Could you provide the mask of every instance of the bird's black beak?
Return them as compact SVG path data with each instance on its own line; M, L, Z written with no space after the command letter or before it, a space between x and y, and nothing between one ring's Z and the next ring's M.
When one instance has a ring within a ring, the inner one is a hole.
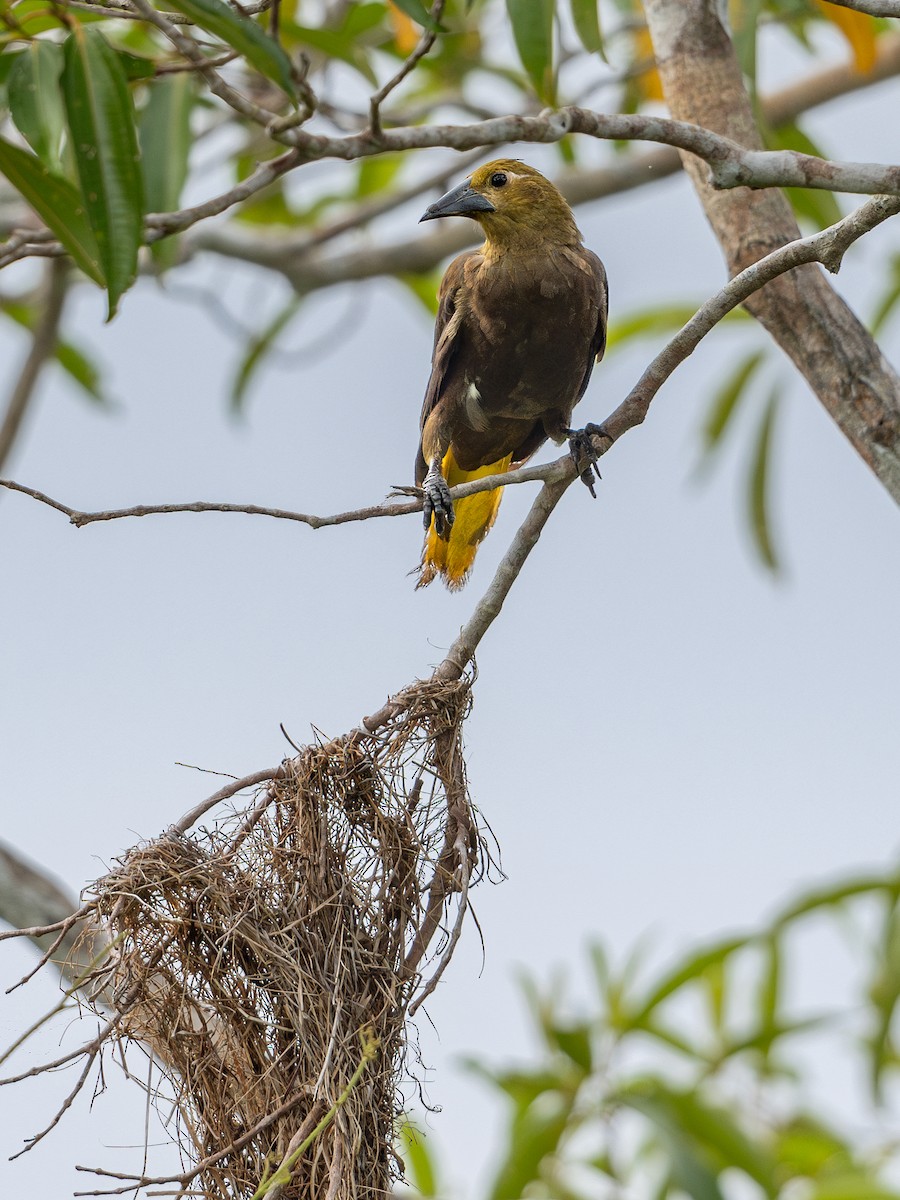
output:
M420 219L420 223L424 221L454 215L473 217L479 212L495 212L495 208L485 196L473 190L468 180L449 191L434 203L428 207Z

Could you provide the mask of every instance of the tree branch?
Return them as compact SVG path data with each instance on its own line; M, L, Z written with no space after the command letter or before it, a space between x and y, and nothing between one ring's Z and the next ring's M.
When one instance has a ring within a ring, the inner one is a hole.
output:
M815 267L804 266L748 298L747 307L795 363L834 420L894 498L900 502L900 380L870 335ZM756 156L762 144L731 41L722 25L713 0L646 0L645 8L667 101L675 116L712 130L724 130ZM799 229L786 197L780 192L719 191L711 182L705 165L689 154L684 162L733 275L775 248L798 239Z
M876 17L900 17L900 0L827 0L832 4Z

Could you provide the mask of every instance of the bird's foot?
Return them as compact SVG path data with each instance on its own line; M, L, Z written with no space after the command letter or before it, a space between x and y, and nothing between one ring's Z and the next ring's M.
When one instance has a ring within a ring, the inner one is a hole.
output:
M422 488L424 499L423 517L425 530L429 530L433 515L436 534L442 538L448 537L454 518L453 505L448 484L440 471L432 468L427 472Z
M603 426L590 423L580 430L567 429L565 433L569 440L569 450L582 481L588 488L593 498L597 499L594 484L595 475L598 480L602 478L599 469L600 454L595 448L592 440L594 436L608 437Z

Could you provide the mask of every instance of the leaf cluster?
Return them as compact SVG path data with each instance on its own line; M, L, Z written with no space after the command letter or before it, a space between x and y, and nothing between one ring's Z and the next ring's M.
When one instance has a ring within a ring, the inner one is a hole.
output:
M509 1113L505 1147L485 1195L490 1200L591 1200L598 1196L727 1200L732 1196L759 1195L776 1200L802 1195L813 1200L896 1200L900 1193L890 1181L897 1146L861 1135L858 1126L837 1127L830 1103L817 1104L803 1045L819 1046L830 1036L867 1079L870 1103L883 1103L885 1084L898 1068L895 1018L900 990L900 875L892 870L813 890L787 906L763 928L688 952L660 972L649 973L640 949L616 970L599 944L589 955L596 996L593 1012L575 1016L558 986L544 993L527 981L525 991L534 1020L535 1052L531 1065L501 1070L476 1061L469 1065L504 1102ZM792 977L805 940L820 936L823 920L847 934L861 975L860 995L849 1011L797 1013L791 999ZM400 1137L409 1180L422 1196L440 1196L438 1164L423 1134L412 1125Z

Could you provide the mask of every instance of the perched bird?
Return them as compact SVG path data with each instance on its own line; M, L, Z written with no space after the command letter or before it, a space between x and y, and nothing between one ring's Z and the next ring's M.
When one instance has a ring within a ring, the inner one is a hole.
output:
M525 462L549 437L558 443L578 436L569 426L573 409L586 390L594 362L602 356L605 345L608 288L601 259L584 247L570 207L556 187L535 169L517 160L500 159L487 163L429 207L420 220L462 215L479 222L486 239L481 249L462 253L449 265L440 286L431 373L422 410L415 483L423 489L426 538L416 587L427 585L439 574L451 590L464 586L478 547L495 520L503 488L477 494L452 503L448 488L467 480L505 472ZM584 439L572 449L583 454Z

